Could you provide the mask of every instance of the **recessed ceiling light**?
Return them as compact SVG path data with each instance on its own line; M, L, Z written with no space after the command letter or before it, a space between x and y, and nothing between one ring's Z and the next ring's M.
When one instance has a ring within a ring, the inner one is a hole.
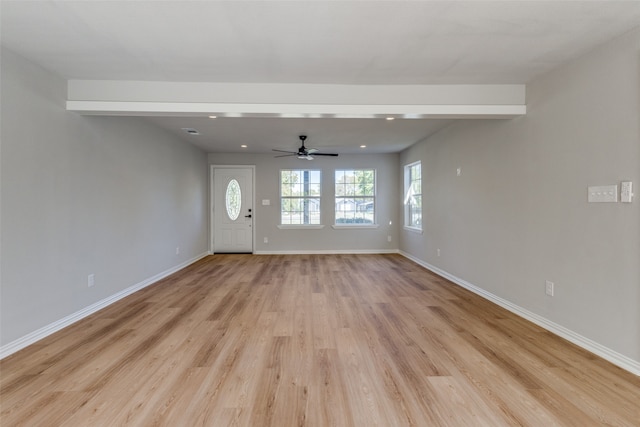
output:
M243 144L242 143L241 148L247 148L247 145Z
M396 119L393 117L386 117L386 120L390 121Z
M216 115L209 115L209 118L214 119L218 118L217 117Z
M368 146L364 145L360 145L360 148L365 148Z

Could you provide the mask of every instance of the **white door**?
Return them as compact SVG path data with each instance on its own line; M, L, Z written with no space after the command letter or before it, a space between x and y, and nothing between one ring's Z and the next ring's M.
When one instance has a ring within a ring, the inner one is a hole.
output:
M219 168L215 167L214 173L214 253L230 252L237 253L253 253L253 168Z

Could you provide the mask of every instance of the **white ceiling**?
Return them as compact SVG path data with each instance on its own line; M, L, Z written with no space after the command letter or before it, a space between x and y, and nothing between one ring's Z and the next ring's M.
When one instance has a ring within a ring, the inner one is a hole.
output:
M21 1L1 0L1 41L5 46L68 79L126 80L237 83L306 83L356 85L457 84L521 84L624 33L640 26L640 1L198 1ZM309 134L309 146L334 147L337 152L351 152L362 143L369 145L371 152L397 151L420 140L450 122L443 120L314 119L238 118L154 117L147 119L212 152L240 152L239 144L248 144L250 151L297 147L297 134ZM202 134L194 138L179 132L181 127L196 127Z
M266 153L273 149L296 150L300 146L299 135L308 135L305 146L319 149L323 152L336 152L342 154L373 153L384 153L400 151L423 139L448 124L451 120L394 120L356 119L334 118L330 119L298 118L277 119L273 118L218 118L214 120L196 117L150 117L146 119L184 138L183 128L195 128L202 134L195 136L186 135L187 140L206 151L226 153L248 151L258 153ZM241 148L243 144L248 146L246 150ZM215 144L211 143L215 134ZM210 150L214 144L216 150ZM359 148L366 144L366 149Z

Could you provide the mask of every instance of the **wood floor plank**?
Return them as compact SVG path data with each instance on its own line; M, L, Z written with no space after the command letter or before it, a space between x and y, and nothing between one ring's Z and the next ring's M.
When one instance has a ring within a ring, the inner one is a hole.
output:
M252 426L561 426L640 426L640 379L428 271L400 255L284 255L262 256L225 254L208 257L1 361L0 366L0 425L5 426Z
M344 366L345 386L353 404L351 405L354 421L359 426L385 426L394 424L389 416L394 412L389 407L386 396L379 391L384 387L375 373L370 370L371 362L360 350L361 345L350 328L341 328L336 335L338 352Z
M435 391L434 396L433 406L441 421L440 425L465 427L468 426L491 426L496 427L509 425L506 420L486 406L473 388L464 386L467 382L453 376L434 376L427 379ZM457 409L454 411L450 410L453 406Z

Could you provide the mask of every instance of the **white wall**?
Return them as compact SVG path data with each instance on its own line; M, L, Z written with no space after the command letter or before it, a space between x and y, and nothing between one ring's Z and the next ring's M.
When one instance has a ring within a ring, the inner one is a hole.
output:
M424 184L424 235L401 232L401 249L412 256L512 303L640 364L640 195L630 204L587 204L587 186L617 184L626 180L634 181L636 194L640 192L640 31L636 31L527 84L527 116L507 121L468 121L457 123L401 153L401 165L421 159ZM555 297L545 296L545 279L555 282ZM456 177L457 167L462 167L462 176Z
M395 202L398 185L398 154L342 155L335 157L318 158L311 162L294 158L275 158L270 154L217 154L211 153L208 158L211 165L256 165L256 179L254 215L254 224L256 236L255 252L332 251L389 251L398 249L398 207ZM343 168L375 168L377 175L377 221L380 227L376 229L333 229L334 219L334 170ZM279 229L280 214L279 191L279 170L307 168L320 169L322 173L322 223L325 227L319 230L303 230ZM269 199L271 203L268 207L260 205L262 199ZM386 239L389 234L393 237L391 243ZM268 245L263 243L265 237L269 239Z
M66 82L9 51L2 49L1 82L2 151L1 164L1 315L0 344L4 345L162 272L207 252L208 208L208 175L206 154L139 119L118 117L86 117L65 111ZM87 288L87 275L95 273L95 287Z

